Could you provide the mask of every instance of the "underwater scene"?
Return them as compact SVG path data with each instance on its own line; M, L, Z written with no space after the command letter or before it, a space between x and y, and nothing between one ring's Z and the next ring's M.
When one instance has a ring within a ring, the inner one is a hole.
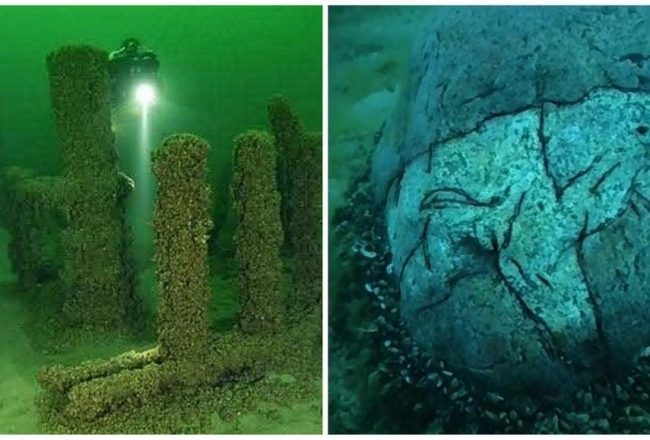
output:
M329 430L334 433L650 433L650 227L650 40L650 7L486 7L331 7L329 13L329 231Z
M0 433L322 433L322 7L130 6L2 7L0 17L0 240Z

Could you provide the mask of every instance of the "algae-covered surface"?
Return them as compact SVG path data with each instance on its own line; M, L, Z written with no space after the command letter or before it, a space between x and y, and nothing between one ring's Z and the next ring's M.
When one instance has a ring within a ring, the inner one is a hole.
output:
M28 301L15 286L15 276L10 272L9 263L5 257L8 235L4 229L0 229L0 249L3 253L0 259L0 320L3 324L3 330L0 336L2 351L0 358L0 433L45 433L40 423L36 403L41 391L37 382L37 373L41 367L54 364L72 365L91 359L106 359L129 350L142 350L155 345L155 338L135 338L111 334L94 335L57 351L47 328L38 334L33 333L28 326L33 317ZM191 407L184 421L172 427L177 432L272 434L320 434L322 429L321 394L321 377L315 377L306 387L312 392L305 397L286 400L275 398L271 392L266 397L262 391L259 395L260 400L253 409L225 418L215 409L209 409L200 414ZM210 279L211 291L220 293L213 296L210 315L213 330L223 330L229 328L235 320L238 304L233 280L218 275ZM291 384L297 382L292 368L268 374L270 384ZM143 275L145 285L152 282L152 275ZM147 425L141 430L152 432ZM148 284L149 289L153 292L153 284Z

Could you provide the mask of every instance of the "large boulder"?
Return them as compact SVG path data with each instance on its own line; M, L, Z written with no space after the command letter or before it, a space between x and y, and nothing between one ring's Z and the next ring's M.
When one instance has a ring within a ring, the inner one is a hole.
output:
M413 53L411 85L394 120L389 123L372 163L378 197L385 203L389 238L402 296L402 314L418 345L453 368L495 388L517 391L525 390L556 398L604 374L616 374L629 366L639 349L650 343L650 325L646 317L650 304L650 230L644 226L650 217L650 42L639 37L650 31L650 8L495 8L443 9Z

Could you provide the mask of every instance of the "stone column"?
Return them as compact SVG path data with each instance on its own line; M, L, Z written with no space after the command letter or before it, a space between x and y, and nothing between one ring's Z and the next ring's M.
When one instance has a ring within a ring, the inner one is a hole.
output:
M58 177L34 177L31 171L18 167L10 167L0 176L1 200L0 219L10 234L8 253L12 268L17 276L20 287L25 290L31 289L44 281L57 278L60 261L58 253L59 237L58 209L60 205L58 198L60 194L59 187L62 179Z
M212 225L210 219L210 192L206 181L208 143L192 135L182 134L167 138L161 147L153 153L153 170L158 182L158 191L153 220L155 251L160 299L158 329L162 352L165 357L176 360L189 361L202 359L208 351L208 300L209 296L207 250L208 233Z
M236 243L236 256L239 266L239 287L241 302L241 312L239 323L242 330L248 333L258 333L278 330L284 313L284 302L282 296L282 263L279 254L283 239L282 226L280 216L280 197L276 187L276 157L272 137L267 133L259 131L249 131L235 139L234 171L231 188L238 220L238 226L235 239Z
M291 185L292 189L289 228L291 232L294 252L294 295L292 303L300 309L312 309L321 303L322 295L322 138L320 133L309 133L301 136L301 144L296 153Z
M123 326L137 309L133 297L132 277L127 262L127 231L123 216L123 207L119 196L120 182L110 116L109 83L106 53L86 46L68 46L51 53L47 58L53 111L60 141L65 181L65 188L67 227L62 233L64 260L61 275L66 296L64 311L67 317L84 326L111 328Z
M284 245L286 249L292 249L295 244L291 234L286 233L290 228L291 208L291 200L293 196L292 182L294 177L297 156L301 141L302 127L288 100L281 96L276 96L270 102L267 109L270 126L275 139L277 170L278 188L281 195L280 212L282 225L285 232Z

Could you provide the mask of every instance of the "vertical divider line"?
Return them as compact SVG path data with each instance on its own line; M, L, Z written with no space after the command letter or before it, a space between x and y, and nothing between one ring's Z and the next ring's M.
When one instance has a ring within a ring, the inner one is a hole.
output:
M328 160L329 154L329 148L328 101L329 97L328 88L329 83L328 76L328 40L329 18L328 1L324 0L322 6L322 102L323 106L322 115L322 140L323 144L322 153L323 169L322 186L323 193L322 214L323 236L322 244L323 248L322 256L323 282L323 293L322 328L323 334L322 345L323 349L322 362L322 402L323 422L322 426L323 434L327 435L329 431L329 412L328 402L329 378L328 374L329 368L328 332L329 300L328 296L329 286L329 272L328 268L329 248L329 217L328 213L329 207L328 186L329 164Z

